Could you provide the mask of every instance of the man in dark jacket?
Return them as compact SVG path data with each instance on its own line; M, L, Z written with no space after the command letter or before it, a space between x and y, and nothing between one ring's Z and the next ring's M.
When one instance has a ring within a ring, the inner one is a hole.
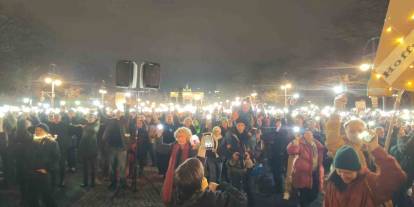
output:
M236 122L236 125L228 135L223 142L222 146L223 150L223 154L226 158L226 171L228 178L226 179L230 180L233 185L238 186L246 192L249 199L249 206L253 206L253 200L252 193L249 180L250 180L249 172L253 166L250 156L253 151L253 149L250 143L251 135L247 132L245 120L238 119ZM250 161L247 163L246 161ZM242 172L244 173L237 173Z
M83 120L80 114L73 111L69 111L69 112L66 116L65 114L65 118L64 122L67 122L69 125L69 135L71 139L71 143L69 151L69 156L68 165L72 173L76 171L77 152L79 144L82 134L82 129L81 124L85 123L85 122L84 118Z
M177 126L174 122L174 116L171 114L167 114L165 118L165 123L162 124L162 136L161 138L157 140L156 149L157 153L156 155L158 164L159 174L165 176L168 167L168 163L170 158L170 147L166 146L168 145L172 145L176 140L174 136L174 132L176 131L178 127Z
M109 167L111 171L111 183L110 188L115 190L118 187L126 187L125 170L126 166L127 146L128 140L130 137L126 130L126 125L125 121L119 112L114 119L108 120L108 124L105 130L103 135L103 139L107 143L109 150Z
M58 165L60 153L59 150L59 145L49 133L49 127L45 124L39 124L35 129L35 133L34 138L30 145L29 151L30 157L28 162L30 171L28 175L28 201L29 205L35 207L39 206L40 199L44 205L48 207L52 207L57 206L53 196L52 190L50 182L50 170L55 169Z
M394 156L405 172L407 176L407 180L400 189L400 190L395 193L394 192L393 201L396 207L404 206L408 206L409 200L407 195L407 191L413 186L414 176L414 136L407 135L404 127L401 127L397 136L397 144L390 149L390 154Z
M60 150L59 173L59 184L58 182L59 187L63 187L64 185L64 181L66 166L66 162L68 161L69 155L69 151L71 144L71 139L69 133L69 124L62 121L61 115L59 114L52 114L49 119L49 121L48 125L50 128L50 134L57 137L56 141L58 142ZM56 177L54 177L52 181L53 181L52 185L55 185ZM52 176L55 176L54 172Z
M97 139L97 134L99 126L99 122L94 114L89 114L87 118L87 123L83 127L83 132L82 137L80 141L79 148L79 154L83 164L84 165L83 170L83 183L80 187L86 187L90 185L90 187L94 187L95 183L95 177L96 161L98 152ZM90 182L88 181L90 176Z
M141 118L136 120L136 124L131 127L130 131L131 137L135 139L137 143L137 156L139 163L139 176L143 176L143 171L146 164L146 159L149 152L150 154L151 144L148 134L148 127L144 124L144 119Z
M5 176L4 183L5 186L9 185L8 184L9 178L8 174L9 175L10 166L8 160L9 160L8 157L9 153L8 152L9 143L8 134L4 129L3 124L3 117L0 117L0 156L2 163L2 169Z
M287 153L286 148L289 142L288 137L288 131L282 126L282 122L279 119L275 121L275 127L271 129L266 131L263 136L264 143L265 147L265 157L267 157L269 166L272 171L274 178L277 193L283 193L284 175L286 171L287 157Z

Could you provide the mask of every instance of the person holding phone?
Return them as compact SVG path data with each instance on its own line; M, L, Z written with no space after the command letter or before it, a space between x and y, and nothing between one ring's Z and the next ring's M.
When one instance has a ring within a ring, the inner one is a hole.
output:
M317 198L319 193L323 190L324 168L322 163L323 159L324 151L324 146L320 142L313 138L313 132L309 129L305 129L302 137L298 137L293 140L287 147L287 151L290 156L297 156L293 163L292 176L292 184L295 192L298 196L300 204L303 207L308 206Z
M172 202L167 206L178 207L236 207L247 207L247 197L241 192L229 184L225 183L218 184L213 182L207 183L204 174L204 170L201 161L196 158L190 158L181 164L176 170L174 174L174 194L172 198Z
M359 119L352 119L348 121L343 125L345 134L341 134L341 118L339 114L336 113L331 115L326 124L326 139L325 144L328 151L328 156L333 157L335 156L337 150L342 146L347 145L353 147L357 153L360 161L363 168L368 167L373 171L375 171L375 165L373 161L373 158L363 146L362 139L360 138L360 134L367 130L366 124L363 120ZM337 111L344 109L347 102L347 98L345 95L341 95L335 98L334 104Z

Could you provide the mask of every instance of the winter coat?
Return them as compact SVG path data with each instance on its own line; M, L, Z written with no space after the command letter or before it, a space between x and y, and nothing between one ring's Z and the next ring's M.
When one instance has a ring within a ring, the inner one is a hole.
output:
M58 123L49 122L47 125L50 127L50 133L53 135L57 135L57 141L61 150L62 154L63 153L71 146L71 140L72 142L69 132L69 124L62 121Z
M127 147L128 141L126 136L125 138L125 133L126 131L124 125L123 125L121 120L114 119L110 119L109 121L108 119L108 125L107 125L103 135L103 140L105 140L109 147L112 148L122 149L126 150L128 146Z
M235 152L239 152L242 157L243 157L245 152L249 151L249 142L250 138L247 132L243 132L242 134L238 133L236 129L234 128L223 141L222 144L222 151L227 160L230 160Z
M391 199L392 194L398 189L405 180L406 176L394 158L386 153L384 149L379 147L372 152L372 154L375 158L376 165L381 169L379 173L374 173L363 167L357 178L351 183L347 185L346 189L342 192L340 192L332 181L328 179L325 191L325 200L324 198L325 207L375 207Z
M83 129L82 137L80 141L79 148L79 153L80 157L87 158L96 158L98 151L97 139L97 135L99 127L99 122L97 121L93 123L88 123Z
M218 186L218 191L214 192L208 190L204 192L199 192L195 194L188 200L181 202L176 201L176 202L169 206L174 207L247 207L247 199L245 195L229 184L223 183Z
M292 176L293 188L306 188L311 189L313 185L313 159L312 146L308 143L307 143L303 137L300 141L298 145L291 143L288 145L287 150L288 154L291 155L298 156L294 160L293 165ZM324 151L324 146L317 140L313 139L316 145L318 152L317 168L319 175L319 190L322 190L324 175L324 169L322 164Z
M277 131L276 129L272 130L264 130L267 131L263 134L262 138L264 142L264 150L265 156L269 158L270 161L270 165L272 165L274 169L279 170L279 174L285 172L288 157L286 148L289 143L288 133L286 129L282 128Z
M401 166L402 169L406 172L407 176L406 188L408 189L411 185L414 180L414 137L407 137L404 139L399 139L397 140L397 144L391 148L390 152L391 156L392 154Z
M45 137L33 140L30 144L29 151L30 158L29 165L32 170L44 169L48 171L52 171L58 169L60 157L60 151L58 143L54 139L50 134Z
M148 128L144 125L142 128L138 129L137 129L136 125L133 125L130 129L130 133L132 138L137 138L138 143L138 147L148 147L151 143L148 132Z
M174 135L174 134L177 129L178 128L174 125L164 124L163 127L164 128L163 131L162 135L163 139L163 143L168 144L174 143L176 141Z
M4 129L3 131L3 119L4 118L0 117L0 152L1 152L5 151L8 146L8 136L7 131L6 133Z

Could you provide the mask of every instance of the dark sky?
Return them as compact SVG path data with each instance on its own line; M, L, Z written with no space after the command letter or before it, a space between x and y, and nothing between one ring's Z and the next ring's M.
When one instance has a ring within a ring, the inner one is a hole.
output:
M67 72L73 72L79 78L88 78L78 71L89 70L89 74L97 74L100 78L103 74L112 72L117 59L149 60L161 63L163 84L164 88L184 86L187 81L195 87L217 86L225 86L229 83L271 83L281 77L284 72L288 72L288 77L299 81L308 74L318 74L313 69L356 60L365 41L371 37L379 35L385 13L385 1L375 0L0 0L6 3L20 3L30 12L34 19L48 26L55 33L57 45L64 58L56 62Z

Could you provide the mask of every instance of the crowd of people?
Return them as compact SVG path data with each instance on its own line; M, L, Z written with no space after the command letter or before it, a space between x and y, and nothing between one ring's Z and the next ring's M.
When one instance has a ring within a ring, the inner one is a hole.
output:
M57 206L54 196L55 189L65 187L65 173L83 170L82 188L94 188L98 176L110 181L109 190L134 189L139 188L136 181L138 177L145 176L144 168L151 165L157 168L160 177L164 178L161 199L166 206L275 206L277 201L282 206L310 206L322 201L319 205L338 207L343 206L413 206L414 154L414 126L408 119L411 112L400 112L398 121L394 121L384 112L374 111L344 111L345 98L339 96L331 108L326 110L316 110L314 106L277 113L258 109L248 98L232 109L231 113L215 110L208 114L201 112L170 111L166 112L143 112L132 110L126 105L124 110L108 111L103 108L96 108L86 113L63 109L58 112L7 112L0 117L0 153L5 186L17 184L21 193L22 206ZM386 145L386 134L392 129L391 141Z

